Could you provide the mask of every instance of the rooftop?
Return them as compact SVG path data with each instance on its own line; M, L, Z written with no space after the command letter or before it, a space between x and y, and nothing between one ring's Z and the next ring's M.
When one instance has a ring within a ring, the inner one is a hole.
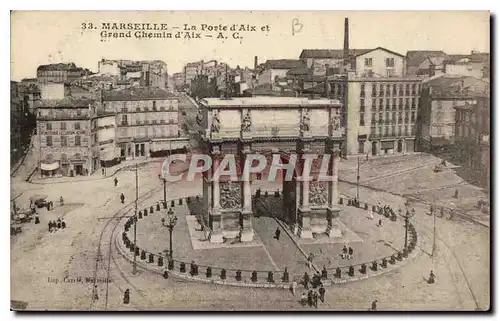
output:
M303 49L301 53L299 58L311 58L326 59L330 58L337 59L343 59L343 49ZM349 56L356 56L370 51L374 49L349 49Z
M66 97L62 99L43 99L36 102L36 107L39 108L79 108L77 107L84 108L88 108L90 104L94 103L95 100L87 98L80 98Z
M82 70L83 72L83 68L78 67L72 62L70 63L61 63L44 65L40 65L37 69L37 71L54 70Z
M281 97L259 96L254 97L241 97L229 99L211 98L205 98L204 103L209 107L227 108L242 107L272 107L287 108L299 106L332 106L330 105L340 106L341 104L340 100L322 99L313 99L290 97Z
M407 66L417 66L421 64L424 60L430 57L446 57L447 55L446 53L442 51L430 50L409 50L411 51L407 51L407 56L406 54L407 62Z
M134 101L143 100L162 100L175 98L176 97L165 90L160 88L148 87L132 87L127 89L118 90L104 91L102 96L104 101L129 101L136 100Z
M304 67L304 65L302 61L294 59L280 59L276 60L267 60L265 64L265 69L292 69L297 68Z

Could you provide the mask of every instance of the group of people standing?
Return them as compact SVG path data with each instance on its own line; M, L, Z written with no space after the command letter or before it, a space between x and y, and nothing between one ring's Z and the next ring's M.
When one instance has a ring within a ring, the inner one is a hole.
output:
M306 271L303 278L303 283L304 287L307 291L302 294L300 301L303 306L307 304L308 306L318 308L318 299L323 303L325 299L325 293L326 291L322 282L320 275L318 271L311 279Z
M51 233L56 231L60 229L64 229L66 228L66 224L64 220L64 218L58 218L57 221L49 221L48 225L49 231Z
M349 259L347 260L353 259L354 255L354 252L352 247L347 247L346 244L344 244L341 255L342 259Z

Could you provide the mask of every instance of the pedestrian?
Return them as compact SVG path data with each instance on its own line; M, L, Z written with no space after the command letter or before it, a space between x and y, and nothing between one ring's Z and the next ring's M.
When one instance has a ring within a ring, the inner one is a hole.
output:
M310 280L310 278L307 272L305 272L304 275L303 280L304 288L307 289L308 289Z
M313 300L315 308L319 307L318 306L318 293L317 291L313 291Z
M60 206L63 206L64 205L64 201L62 195L60 198Z
M346 259L347 257L348 250L346 244L344 244L342 251L342 259Z
M428 281L429 284L431 284L435 283L435 276L432 270L431 269Z
M63 218L61 224L62 229L65 229L66 228L66 224Z
M310 253L307 259L307 264L310 270L312 267L313 259L313 255L314 254Z
M95 285L93 291L93 300L95 301L99 300L97 285Z
M376 311L377 309L377 302L379 301L375 300L373 301L372 302L371 307L371 311Z
M351 259L353 259L353 251L352 247L349 247L348 249L348 253L349 253L348 257L349 261Z
M102 176L105 176L105 171L104 166L101 171L102 171Z
M39 216L38 213L35 213L35 224L39 224L40 222Z
M310 306L314 305L313 304L313 292L314 291L310 290L309 289L307 297L309 307Z
M319 291L321 303L322 301L324 304L325 294L326 290L325 289L323 286L321 286L318 291Z
M125 197L123 193L121 193L120 197L122 205L124 203Z
M276 240L278 240L279 242L280 234L281 233L279 228L280 227L276 228L275 235Z
M378 224L379 227L383 226L382 225L382 219L379 219Z
M50 201L49 204L50 204L50 208L53 209L54 206L52 201Z
M300 302L303 307L306 303L307 305L308 297L306 292L305 292L303 292L301 298Z
M366 161L370 160L369 159L369 155L367 153L366 155Z
M116 177L114 179L114 186L116 187L118 183L118 181Z
M50 204L48 201L46 204L47 211L50 211Z
M49 221L48 226L48 231L51 232L52 232L52 221Z
M297 282L295 281L293 281L291 285L292 295L295 296L295 294L297 286Z
M129 304L130 302L130 290L128 289L126 289L124 293L123 302L125 304Z

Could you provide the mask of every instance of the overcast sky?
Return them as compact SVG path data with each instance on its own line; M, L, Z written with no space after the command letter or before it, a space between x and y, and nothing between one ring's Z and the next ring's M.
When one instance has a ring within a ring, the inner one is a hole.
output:
M448 53L465 54L473 50L490 52L489 13L485 11L421 11L381 12L355 11L221 12L115 12L111 11L91 12L12 12L11 19L11 80L35 77L37 65L61 62L72 62L96 72L99 59L163 60L167 63L169 74L180 71L186 62L214 59L227 62L233 67L237 65L253 67L254 56L259 56L259 64L267 59L298 58L303 48L341 49L343 45L344 18L348 16L350 25L350 48L374 48L380 46L406 55L407 50L442 50ZM102 22L143 23L166 23L168 27L177 26L182 30L183 24L195 25L208 24L217 25L248 24L256 26L257 32L241 32L242 40L231 39L232 32L225 33L230 39L216 40L217 32L211 32L213 38L191 39L112 39L102 43L100 34ZM81 23L92 23L99 29L90 31L82 31ZM269 25L269 31L260 31L262 27ZM292 36L292 25L297 32Z

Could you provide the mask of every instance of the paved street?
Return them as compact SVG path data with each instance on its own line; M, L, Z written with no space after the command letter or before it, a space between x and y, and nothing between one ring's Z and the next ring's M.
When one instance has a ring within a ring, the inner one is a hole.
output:
M100 278L107 277L108 265L112 281L107 285L98 281L99 300L93 303L91 294L94 283L85 279L95 276L97 251L100 235L108 219L125 206L131 210L134 196L135 175L134 171L119 171L116 175L119 181L118 187L114 187L111 177L73 183L31 184L17 180L13 181L14 188L23 191L18 205L26 207L30 196L45 193L56 205L52 212L40 211L41 225L23 224L23 232L11 238L11 300L28 301L28 309L46 308L63 309L104 309L107 291L107 309L121 309L125 308L121 301L124 289L130 288L132 301L126 309L244 309L267 310L304 309L298 303L300 293L294 297L285 290L239 288L189 282L171 279L165 280L160 276L141 270L137 276L131 276L132 265L117 254L109 239L114 222L110 223L103 234L100 259L96 275ZM429 205L421 205L419 201L432 201L431 196L451 206L453 192L440 186L460 184L460 201L464 197L462 210L470 208L475 197L484 197L484 193L455 177L452 168L439 174L440 180L432 179L432 166L440 160L426 155L371 160L362 166L361 182L360 193L361 200L403 207L404 199L400 195L411 195L416 214L412 220L422 241L421 254L402 268L374 278L334 286L327 289L326 303L320 304L319 309L351 309L366 310L374 299L379 300L379 310L390 309L436 310L449 309L487 309L489 304L489 228L460 217L436 218L436 252L432 258L433 218L426 214ZM277 226L269 217L262 217L253 221L255 229L278 268L301 260L286 234L282 232L279 244L268 238ZM151 191L150 200L141 203L140 207L162 198L162 185L157 176L158 166L154 163L141 166L139 176L141 194ZM182 182L167 185L168 199L201 193L201 188ZM341 179L355 183L356 159L342 163ZM68 228L51 234L47 230L47 222L61 216L65 218ZM273 265L261 245L259 251L248 255L252 259L258 258L271 269ZM345 182L339 186L342 194L353 196L357 193L355 184ZM436 275L436 283L430 286L425 281L431 268ZM175 233L175 244L190 244L182 238L183 233ZM122 191L126 197L125 204L121 204L118 196ZM59 196L63 196L66 204L61 208L58 203ZM82 282L63 282L67 275L66 281L82 277ZM429 179L417 179L425 174ZM218 265L232 262L217 261ZM108 261L109 249L113 254Z

